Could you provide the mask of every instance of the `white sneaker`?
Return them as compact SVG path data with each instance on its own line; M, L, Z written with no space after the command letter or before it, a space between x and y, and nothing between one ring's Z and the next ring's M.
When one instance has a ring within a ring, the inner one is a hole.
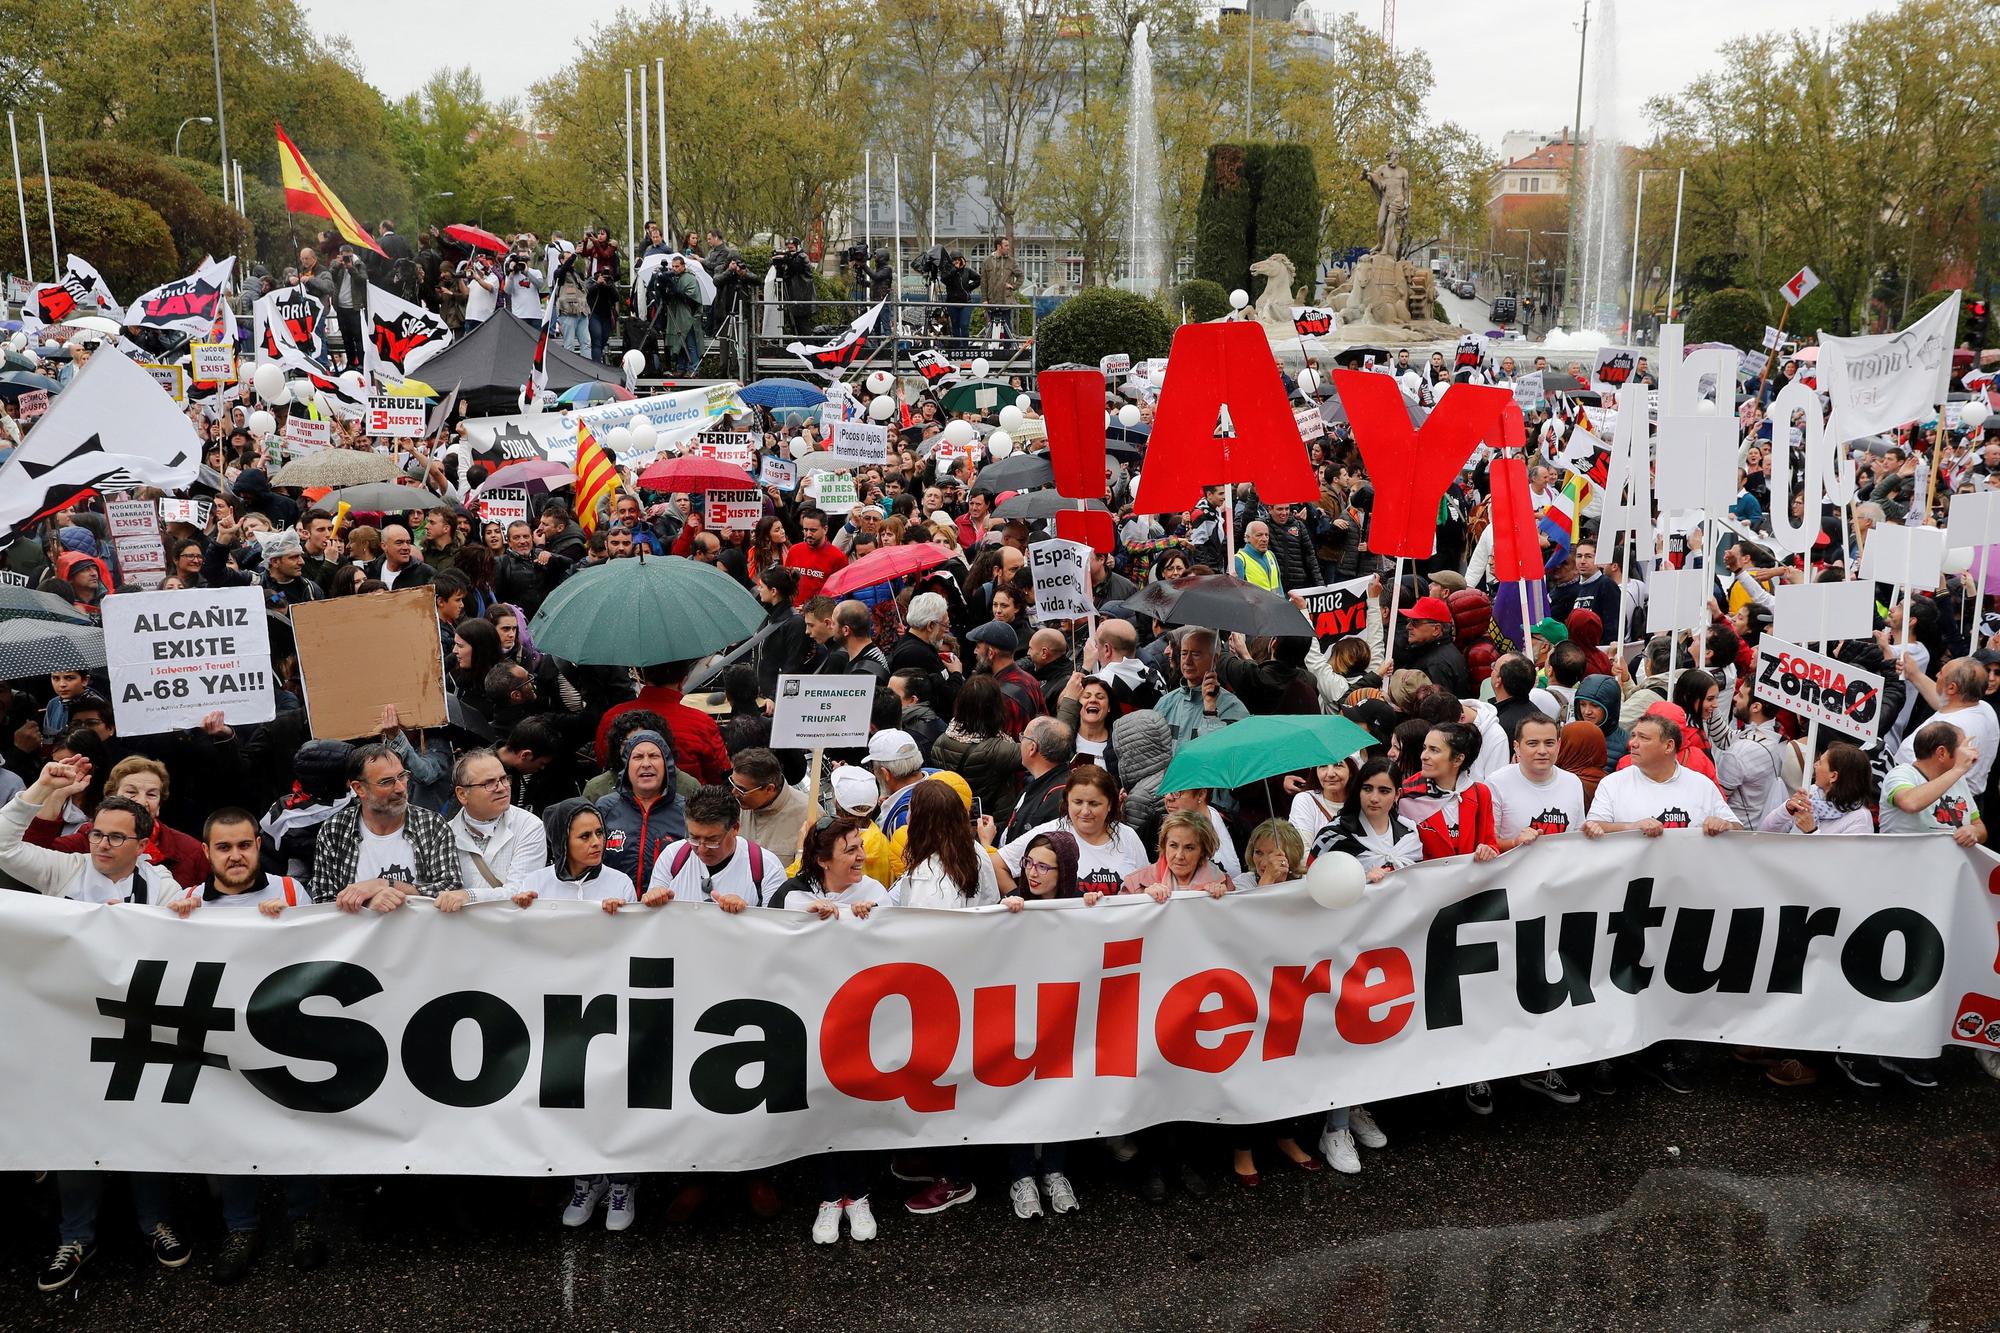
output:
M604 1176L574 1178L571 1197L561 1219L566 1227L579 1227L588 1223L594 1215L597 1206L608 1190L608 1182Z
M636 1185L629 1183L610 1183L608 1191L608 1200L606 1216L606 1230L620 1233L632 1226L636 1213Z
M1975 1050L1974 1055L1980 1067L1991 1077L1995 1079L2000 1079L2000 1051L1986 1050Z
M1379 1149L1387 1146L1388 1140L1368 1109L1364 1106L1350 1107L1349 1120L1354 1139L1362 1146L1372 1149Z
M1059 1172L1054 1172L1043 1175L1042 1184L1050 1199L1050 1211L1057 1215L1078 1211L1080 1206L1073 1188L1065 1175Z
M839 1237L840 1223L843 1213L843 1203L837 1199L820 1203L811 1233L813 1241L818 1244L827 1245L835 1243Z
M1351 1129L1329 1130L1322 1136L1318 1145L1328 1164L1336 1171L1346 1174L1358 1174L1361 1170L1361 1163L1355 1145L1355 1137Z
M1013 1181L1010 1187L1010 1195L1016 1216L1022 1220L1042 1216L1043 1212L1036 1184L1032 1177L1022 1177Z
M1129 1136L1117 1135L1109 1137L1106 1141L1112 1157L1118 1163L1129 1163L1137 1156L1139 1149L1135 1138Z
M877 1225L868 1198L863 1197L847 1202L844 1211L848 1221L851 1239L858 1242L872 1241L877 1235Z

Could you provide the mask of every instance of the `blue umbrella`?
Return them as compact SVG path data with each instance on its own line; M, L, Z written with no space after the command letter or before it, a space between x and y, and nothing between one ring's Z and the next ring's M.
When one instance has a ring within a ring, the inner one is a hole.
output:
M795 378L779 377L755 382L742 388L739 395L746 404L771 408L775 410L816 407L826 401L826 393L809 382Z

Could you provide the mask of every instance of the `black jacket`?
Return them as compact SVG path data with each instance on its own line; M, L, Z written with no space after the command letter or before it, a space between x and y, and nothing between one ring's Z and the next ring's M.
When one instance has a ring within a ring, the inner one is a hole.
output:
M955 265L945 269L942 280L945 295L948 302L956 304L969 302L980 284L978 272L968 266Z
M1323 577L1315 542L1306 523L1296 516L1284 523L1266 519L1271 538L1270 550L1277 562L1282 586L1287 591L1320 586L1328 580Z
M1448 636L1420 646L1405 645L1397 651L1394 664L1398 669L1408 668L1422 671L1433 683L1445 688L1460 698L1470 697L1473 693L1469 667L1464 656L1453 641Z
M775 699L779 675L801 673L804 668L806 640L805 622L801 613L786 601L768 610L767 624L772 626L757 651L757 672L760 691L765 698Z
M431 565L415 560L398 575L395 590L432 584L435 572ZM371 579L382 579L385 557L378 557L364 566L365 575Z
M782 251L773 258L773 264L778 268L784 300L793 302L813 300L815 295L813 265L810 259L801 252Z
M496 561L494 587L498 600L518 606L531 617L568 572L571 563L562 557L552 555L546 564L536 564L533 559L524 559L510 552L503 552Z

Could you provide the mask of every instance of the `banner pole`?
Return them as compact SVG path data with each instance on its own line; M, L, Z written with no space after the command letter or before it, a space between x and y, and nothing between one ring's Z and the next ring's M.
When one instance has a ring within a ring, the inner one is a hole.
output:
M1765 387L1774 364L1779 347L1775 345L1768 352L1766 365L1759 381L1756 401L1761 407ZM1777 327L1780 336L1778 342L1782 344L1782 337L1792 304L1787 303L1785 309L1781 312L1780 323Z
M52 277L56 277L61 271L60 255L55 215L53 204L52 181L49 165L44 114L37 112L38 135L40 142L50 240L50 250Z
M1517 649L1524 654L1528 654L1531 631L1534 622L1531 618L1531 611L1527 580L1524 577L1517 579L1517 591L1519 596L1522 621L1522 640Z
M824 755L824 746L815 746L812 755L808 783L808 798L816 808L820 802L820 788Z
M1225 507L1222 519L1224 527L1226 550L1226 563L1225 572L1234 573L1233 559L1235 551L1233 523L1233 482L1225 482Z
M625 188L627 207L627 260L636 283L637 251L636 217L634 193L633 88L633 70L628 67L625 71Z
M28 220L26 215L24 190L14 113L10 110L7 117L15 178L18 210L20 219L26 280L33 285L34 278ZM51 275L52 280L60 281L59 266L54 266Z
M1404 557L1394 556L1393 576L1389 618L1385 626L1384 637L1384 668L1383 673L1385 687L1393 666L1394 639L1400 603L1401 577Z

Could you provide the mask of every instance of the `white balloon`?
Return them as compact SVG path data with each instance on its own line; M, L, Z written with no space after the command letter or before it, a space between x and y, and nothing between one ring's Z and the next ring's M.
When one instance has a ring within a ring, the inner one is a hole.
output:
M267 437L276 431L276 421L273 414L263 409L250 414L247 425L255 437Z
M1010 432L1018 432L1026 420L1021 408L1010 404L1000 409L998 416L998 424L1004 430Z
M871 420L879 423L888 421L894 413L895 405L894 400L884 394L871 399L868 405L868 415Z
M258 395L267 402L274 403L282 400L286 393L286 380L283 370L275 364L266 364L257 368L253 376L253 385Z
M812 445L802 438L794 437L791 442L789 447L791 455L794 459L802 459L812 452Z
M975 358L972 362L970 368L973 375L979 378L984 378L990 370L990 363L984 358Z
M976 433L971 423L961 419L956 419L947 423L941 433L942 438L947 442L960 447L970 443Z
M635 415L631 420L628 427L635 448L642 451L653 449L657 443L657 430L650 419L641 415Z
M986 443L991 456L996 460L1007 457L1013 451L1013 440L1005 429L997 429L988 436Z
M607 443L615 455L622 455L632 447L632 434L629 428L624 426L617 426L610 431Z
M315 387L309 379L302 379L289 386L289 395L293 402L303 405L311 402L316 392Z
M1027 394L1021 394L1016 399L1015 406L1025 413L1033 409L1033 400L1031 396Z
M1974 556L1973 548L1959 547L1948 550L1942 559L1941 570L1945 575L1958 575L1966 573L1971 567Z
M636 377L644 367L645 359L643 352L638 349L630 349L625 352L621 359L621 365L627 375Z
M1697 403L1696 408L1697 413L1706 415L1715 413L1717 409L1715 400L1704 398Z
M1351 854L1330 851L1319 855L1305 873L1304 880L1308 893L1322 907L1334 909L1352 906L1360 900L1366 887L1367 876L1359 861Z
M27 334L23 331L16 331L9 340L9 345L13 350L20 351L26 348L28 340Z
M50 338L43 341L42 348L45 351L55 351L60 350L60 345L54 338Z
M1992 415L1984 399L1975 397L1963 403L1960 410L1961 422L1970 431L1976 433L1983 428Z
M1127 404L1119 408L1118 419L1121 425L1129 428L1139 425L1143 416L1141 410L1137 405Z
M880 370L868 373L865 383L869 393L878 395L890 392L894 386L894 378L890 373Z
M495 442L495 435L490 427L468 427L467 436L476 449L483 451L489 450Z
M1233 289L1229 295L1229 300L1233 309L1240 310L1246 307L1249 303L1249 297L1245 289Z
M1303 394L1310 396L1318 386L1320 382L1318 372L1308 367L1301 370L1296 381L1299 391Z

